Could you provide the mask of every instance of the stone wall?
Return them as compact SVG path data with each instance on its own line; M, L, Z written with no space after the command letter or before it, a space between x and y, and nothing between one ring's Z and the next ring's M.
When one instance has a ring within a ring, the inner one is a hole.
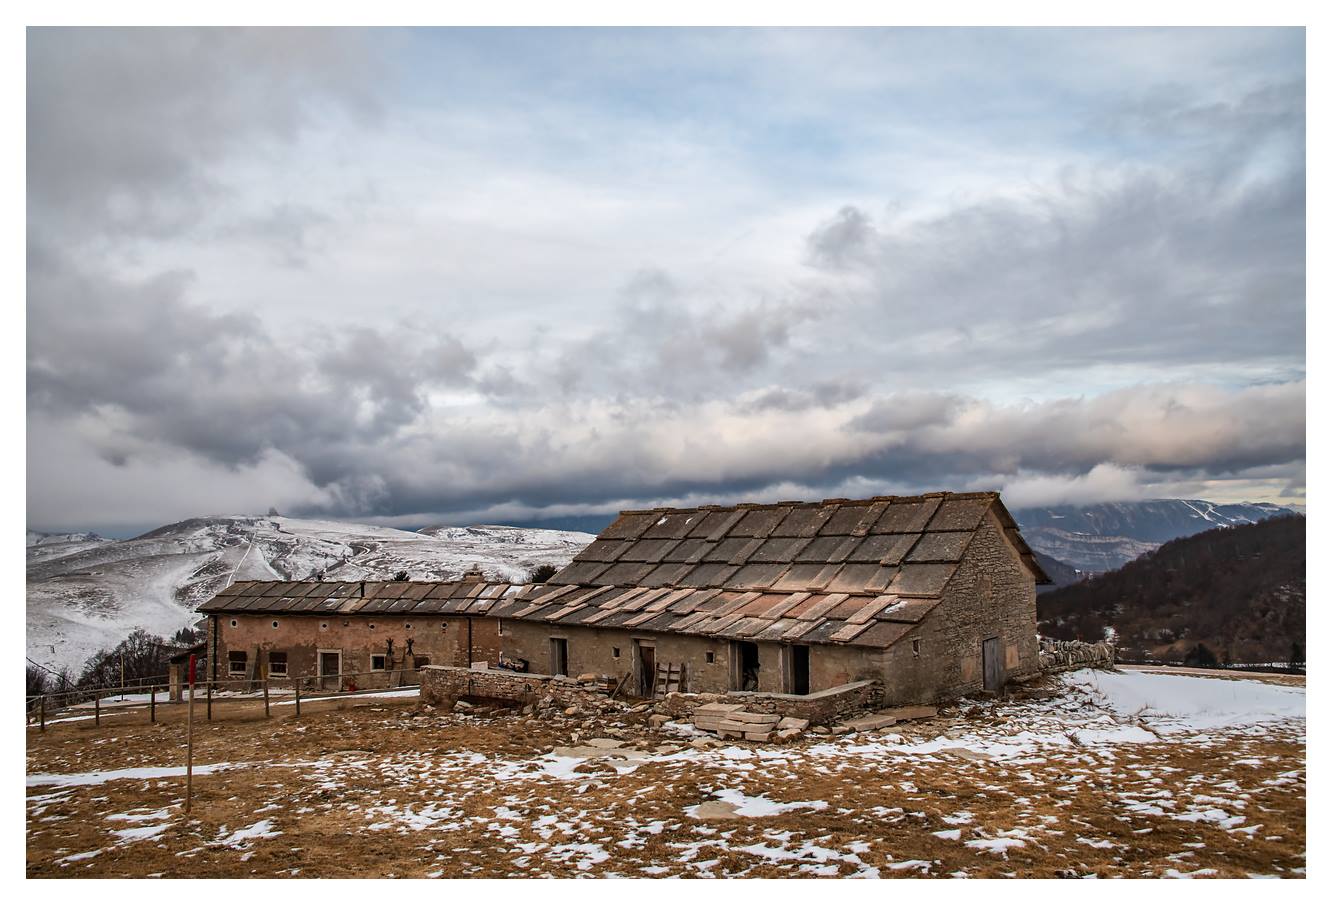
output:
M581 706L608 700L609 684L606 677L588 677L584 682L568 678L503 670L477 669L431 665L420 669L422 702L434 706L450 706L463 699L503 702L520 706L557 704L561 706Z
M433 665L467 666L472 662L498 662L500 640L498 622L493 618L398 614L305 614L221 613L212 618L214 629L210 642L218 681L238 678L229 675L230 651L244 651L246 663L245 679L260 680L268 674L271 653L286 654L287 676L273 676L273 681L319 676L319 652L339 653L342 673L370 673L373 655L387 655L390 640L393 648L393 669L410 669L426 660ZM357 676L354 680L359 688L387 687L391 682L392 669L369 675ZM407 640L412 640L413 662L406 661Z
M986 638L999 638L1005 680L1017 680L1036 675L1039 670L1034 579L1024 566L993 513L989 513L972 539L957 570L946 587L940 604L904 637L880 655L879 668L885 680L884 703L889 706L938 703L983 690L982 645Z
M876 680L866 680L806 695L754 692L705 693L699 694L677 693L668 694L656 702L655 709L680 719L691 719L697 707L717 702L740 705L749 713L763 713L808 720L815 724L831 724L849 715L877 708L882 704L883 684Z
M1109 669L1114 667L1114 646L1106 641L1091 643L1040 638L1040 666L1043 671L1052 672L1084 668L1102 668Z
M530 621L504 620L501 641L504 658L527 660L529 670L539 673L551 670L550 639L565 639L569 675L589 673L630 677L624 691L631 697L639 696L638 680L640 647L651 646L656 663L683 665L685 676L684 691L696 693L727 693L732 687L731 644L727 639L687 635L552 624ZM876 649L823 644L810 646L809 679L811 691L835 688L853 682L878 677ZM785 646L779 643L759 642L759 693L781 694L786 691Z

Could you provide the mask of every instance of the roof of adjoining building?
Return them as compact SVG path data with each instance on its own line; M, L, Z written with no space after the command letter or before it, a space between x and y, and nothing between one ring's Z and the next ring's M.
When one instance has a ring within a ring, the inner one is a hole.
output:
M448 582L387 582L243 581L233 583L199 608L203 613L285 613L295 615L337 614L341 615L402 614L486 615L499 602L517 593L522 585L473 579Z
M908 634L937 604L988 511L993 513L1037 582L1049 581L996 493L935 493L912 497L878 497L870 499L626 511L545 585L531 587L497 609L494 615L568 625L713 636L728 639L886 647Z

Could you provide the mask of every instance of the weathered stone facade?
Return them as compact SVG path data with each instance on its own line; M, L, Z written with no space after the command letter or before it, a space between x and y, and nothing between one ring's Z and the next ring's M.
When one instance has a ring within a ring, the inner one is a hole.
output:
M530 672L549 673L551 669L551 639L564 639L568 676L592 673L628 678L625 686L636 695L642 668L642 648L651 647L653 661L658 664L675 664L684 666L683 692L727 692L734 687L732 656L737 652L730 641L664 633L578 627L506 619L500 647L505 658L527 660ZM809 659L809 690L822 690L877 676L874 649L827 645L812 650ZM791 645L757 641L759 663L758 692L779 694L790 692L787 658L791 656Z
M816 692L869 679L880 684L882 706L933 703L984 690L983 643L997 638L999 684L1032 676L1041 669L1037 643L1035 582L996 516L988 513L975 531L938 604L894 644L884 649L851 645L822 644L809 646L809 691ZM550 643L553 638L563 639L568 674L594 673L629 677L628 686L636 691L640 666L639 647L651 646L655 662L685 665L684 691L726 693L735 690L734 645L730 640L660 632L632 631L509 620L502 643L503 656L528 660L530 670L545 672L551 667ZM758 693L776 695L790 693L792 645L756 641L759 656Z
M394 683L394 671L409 670L428 663L464 667L475 661L497 662L501 643L499 621L491 618L379 613L364 615L338 613L308 615L285 613L220 613L210 617L211 678L218 681L245 679L257 681L270 676L269 664L275 654L284 655L286 669L271 676L274 681L321 676L320 654L336 654L340 674L365 673L342 683L331 680L322 684L347 686L349 680L362 688L386 687ZM238 675L233 672L233 652L244 655L244 670ZM408 660L406 643L411 640L412 656ZM374 657L384 658L379 670Z

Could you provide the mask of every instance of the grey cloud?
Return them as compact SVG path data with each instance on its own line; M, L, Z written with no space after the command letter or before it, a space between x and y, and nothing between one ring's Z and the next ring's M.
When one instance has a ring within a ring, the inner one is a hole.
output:
M867 385L861 381L836 379L817 381L807 387L774 387L763 390L751 398L741 403L742 411L757 412L771 410L793 412L803 411L819 407L832 407L861 398L869 391Z
M191 28L36 28L28 30L27 147L30 226L70 237L101 238L108 229L122 235L168 236L191 226L226 187L216 168L240 147L294 139L321 110L341 110L357 117L375 113L379 55L370 49L378 39L375 30Z

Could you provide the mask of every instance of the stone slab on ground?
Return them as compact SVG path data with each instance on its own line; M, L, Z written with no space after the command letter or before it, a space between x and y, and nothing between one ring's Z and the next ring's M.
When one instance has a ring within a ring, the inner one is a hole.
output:
M707 801L698 805L693 815L697 819L703 820L712 819L737 819L737 806L721 801Z
M586 740L585 745L600 749L614 749L622 747L624 743L620 740L607 738L594 738Z
M803 731L809 727L809 720L792 717L783 717L777 724L778 730L788 730Z
M936 707L927 705L892 708L878 711L874 715L891 716L898 721L931 718L937 716L938 712Z
M776 714L759 713L755 713L742 710L738 710L727 714L726 719L736 722L740 722L763 725L774 725L778 723L781 717Z

